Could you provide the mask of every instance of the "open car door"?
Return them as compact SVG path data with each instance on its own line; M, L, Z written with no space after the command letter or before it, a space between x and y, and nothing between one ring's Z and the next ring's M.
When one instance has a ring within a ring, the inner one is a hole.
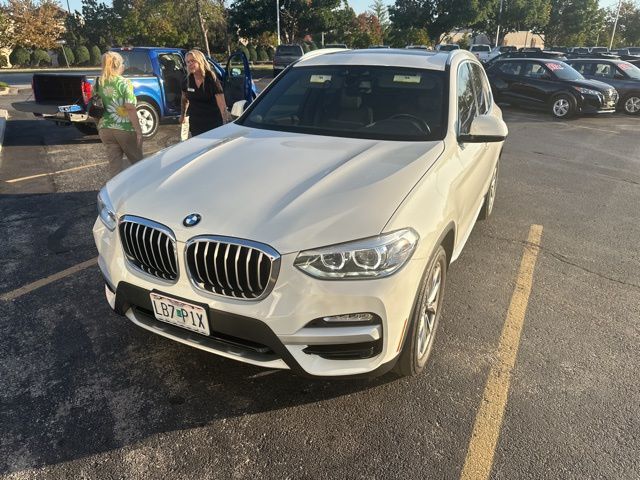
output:
M248 60L245 54L241 52L235 52L228 60L223 88L227 107L231 108L234 103L241 100L246 100L247 104L252 102L255 97L249 64Z

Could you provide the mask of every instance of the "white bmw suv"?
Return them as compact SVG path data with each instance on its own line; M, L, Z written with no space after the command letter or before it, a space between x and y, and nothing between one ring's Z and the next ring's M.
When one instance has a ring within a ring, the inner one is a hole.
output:
M494 203L499 157L508 132L479 61L466 51L431 53L422 51L377 49L333 52L304 58L287 68L243 113L244 103L233 105L238 120L160 152L132 166L107 183L98 196L99 215L93 230L109 306L142 328L174 340L227 358L271 368L290 369L300 374L332 377L384 373L393 367L404 376L420 372L425 366L439 321L448 265L457 259L477 219L490 216Z

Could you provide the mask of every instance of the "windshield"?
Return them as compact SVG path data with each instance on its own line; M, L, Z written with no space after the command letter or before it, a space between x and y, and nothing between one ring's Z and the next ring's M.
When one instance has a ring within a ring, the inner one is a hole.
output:
M635 80L640 80L640 68L639 68L632 64L627 62L621 62L618 66L627 76Z
M563 62L545 62L546 67L554 73L556 77L562 80L572 81L577 80L584 80L584 77L576 70L567 64Z
M397 140L420 141L442 139L446 130L444 120L446 98L444 94L445 72L394 67L333 66L301 67L294 68L281 78L251 106L248 114L238 123L254 128L322 135L385 140Z
M608 52L608 49L605 47L594 47L591 49L591 53L604 53Z
M640 55L640 47L632 47L628 48L629 53L633 55Z
M476 45L471 47L471 51L488 52L490 51L490 47L486 45Z
M441 45L439 48L440 51L449 51L456 50L460 48L458 45Z

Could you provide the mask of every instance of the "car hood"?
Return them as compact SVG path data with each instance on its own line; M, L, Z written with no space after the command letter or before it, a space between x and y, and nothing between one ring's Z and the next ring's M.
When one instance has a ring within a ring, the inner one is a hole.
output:
M306 135L257 129L228 124L158 153L130 167L107 184L107 190L118 215L130 214L150 219L170 227L180 242L201 234L221 235L252 240L268 244L283 254L367 237L379 234L407 194L443 151L444 142L399 142ZM182 220L190 213L200 213L202 222L192 227L183 227Z
M603 91L605 92L611 90L613 87L610 85L601 81L595 80L586 79L582 80L574 80L570 82L571 85L590 89L594 89L599 91Z

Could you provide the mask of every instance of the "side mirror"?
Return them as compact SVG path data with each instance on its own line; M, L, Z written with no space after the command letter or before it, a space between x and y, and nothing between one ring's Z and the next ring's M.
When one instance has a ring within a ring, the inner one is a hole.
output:
M508 128L504 121L492 115L478 115L472 122L470 128L469 133L459 135L457 140L461 143L479 143L500 142L505 140L508 134Z
M231 114L234 118L237 118L241 116L244 111L247 101L245 100L241 100L237 101L232 105Z

